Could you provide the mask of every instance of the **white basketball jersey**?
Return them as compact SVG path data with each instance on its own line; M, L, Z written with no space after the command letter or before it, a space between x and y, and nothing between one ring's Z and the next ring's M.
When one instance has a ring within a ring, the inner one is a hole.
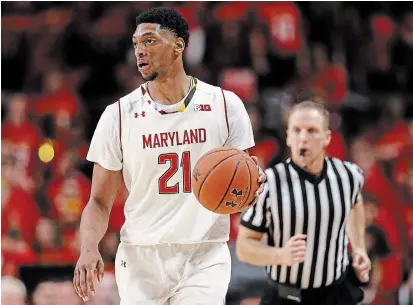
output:
M244 150L254 146L251 124L243 103L235 94L207 84L198 80L194 93L186 108L181 112L163 114L154 109L150 96L142 86L113 104L107 107L100 120L94 134L88 155L88 160L98 163L108 170L122 170L125 183L129 193L124 209L126 220L121 231L121 241L128 244L151 245L162 243L177 243L184 244L208 241L227 241L229 236L229 216L216 214L205 209L197 200L191 191L191 172L198 159L209 150L221 146L231 146Z

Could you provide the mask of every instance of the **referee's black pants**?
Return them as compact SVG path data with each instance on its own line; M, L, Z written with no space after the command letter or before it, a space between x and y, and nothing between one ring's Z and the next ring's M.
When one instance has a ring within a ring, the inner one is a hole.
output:
M346 272L341 279L340 279L333 284L327 287L305 289L301 290L301 301L300 303L280 297L278 291L278 285L270 280L267 285L260 303L260 305L357 305L363 298L364 294L359 286L360 282L354 276L353 272Z

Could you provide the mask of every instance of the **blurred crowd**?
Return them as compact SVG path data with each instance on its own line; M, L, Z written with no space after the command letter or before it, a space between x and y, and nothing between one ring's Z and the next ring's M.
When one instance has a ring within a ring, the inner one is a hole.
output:
M285 120L292 104L310 98L326 105L331 112L332 142L328 148L327 155L355 162L363 169L365 177L364 196L366 212L368 250L373 262L372 279L366 287L364 304L385 305L412 305L413 284L413 6L406 2L183 2L137 2L2 2L1 64L2 74L1 102L2 112L1 171L2 304L21 305L28 301L35 305L54 304L78 305L81 301L70 287L71 277L62 269L60 278L56 276L60 269L75 264L79 253L78 230L81 213L89 197L92 166L85 158L96 123L105 107L144 83L137 70L131 40L136 15L152 6L166 5L176 8L189 23L191 38L184 56L187 73L207 82L235 92L245 103L253 125L256 143L250 154L258 156L262 166L267 167L287 158L289 153L285 145ZM120 230L124 220L123 207L127 193L124 187L119 190L110 219L109 229L100 246L107 273L92 304L119 304L113 271ZM256 304L265 278L265 270L240 263L233 252L240 215L232 215L230 245L233 258L233 273L227 304Z

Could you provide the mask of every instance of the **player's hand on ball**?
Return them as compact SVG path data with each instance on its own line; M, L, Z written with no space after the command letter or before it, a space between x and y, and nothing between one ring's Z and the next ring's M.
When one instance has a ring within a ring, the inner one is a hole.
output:
M361 282L365 283L369 281L369 276L371 268L371 262L366 251L364 250L355 249L354 251L353 249L353 263L352 265L355 271L358 278Z
M301 234L297 234L289 239L285 245L285 246L281 248L281 265L291 266L297 263L301 263L305 261L306 253L306 235Z
M258 181L260 185L258 189L255 194L256 200L255 198L254 205L257 201L259 196L264 190L264 184L266 181L266 176L263 170L259 165L258 158L255 156L251 156L251 157L256 164L259 172L259 177Z
M94 296L95 292L95 279L97 275L97 281L101 282L103 278L104 272L104 264L101 256L98 250L94 251L88 251L82 252L79 258L75 269L73 282L74 288L77 293L85 302L89 300L90 296Z

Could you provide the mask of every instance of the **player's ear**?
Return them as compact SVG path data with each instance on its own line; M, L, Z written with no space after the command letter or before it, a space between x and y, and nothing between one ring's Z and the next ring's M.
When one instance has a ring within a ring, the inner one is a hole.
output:
M175 43L175 52L178 56L178 54L182 54L185 48L185 41L180 37L178 38L177 39Z

